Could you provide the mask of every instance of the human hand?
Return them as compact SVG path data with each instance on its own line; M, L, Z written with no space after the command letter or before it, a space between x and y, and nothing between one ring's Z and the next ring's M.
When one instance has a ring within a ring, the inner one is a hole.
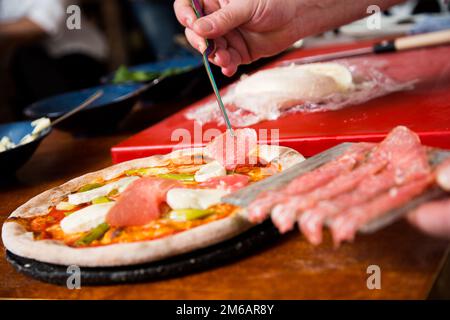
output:
M264 0L203 0L203 6L206 17L197 19L191 5L191 0L176 0L174 4L176 14L178 19L186 28L186 36L191 45L202 53L206 49L205 38L214 39L216 47L215 53L210 56L210 61L221 67L224 74L230 76L235 73L239 64L247 64L259 58L275 54L283 50L293 42L297 40L297 0L280 0L276 1Z
M175 0L174 7L177 18L182 25L186 27L185 33L188 40L193 47L202 52L206 49L204 38L215 40L216 52L209 57L211 62L221 67L224 74L230 76L234 74L240 64L248 64L260 58L276 54L286 49L293 43L303 37L329 30L367 15L367 9L369 5L377 5L383 10L392 5L405 0L323 0L319 1L315 0L201 0L206 16L198 20L191 6L191 0Z
M409 214L408 219L417 228L430 235L450 239L450 198L444 200L427 203L420 206L420 207ZM436 174L437 182L445 191L450 191L450 160L448 160L438 168Z

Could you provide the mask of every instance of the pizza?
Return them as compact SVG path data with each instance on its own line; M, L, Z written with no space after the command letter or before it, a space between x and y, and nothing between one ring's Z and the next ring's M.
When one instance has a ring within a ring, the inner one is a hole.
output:
M17 255L53 264L86 266L93 267L130 265L155 261L209 246L236 236L253 226L241 213L240 208L221 202L223 196L282 171L305 159L293 149L277 146L256 144L256 131L248 129L236 130L234 146L219 146L226 134L218 137L203 148L193 148L177 150L165 155L157 155L121 163L74 179L62 185L39 194L15 210L5 222L2 229L2 239L6 249ZM244 152L244 161L238 161L238 152ZM223 148L231 152L223 153Z

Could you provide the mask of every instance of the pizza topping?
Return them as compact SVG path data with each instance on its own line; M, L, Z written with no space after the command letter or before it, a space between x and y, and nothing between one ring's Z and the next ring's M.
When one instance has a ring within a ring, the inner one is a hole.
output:
M151 221L159 218L161 214L160 205L165 201L167 192L171 189L180 186L180 182L176 180L171 180L152 177L143 177L133 182L120 196L115 204L106 217L106 221L112 226L138 226L147 224Z
M73 233L84 232L89 231L105 221L106 216L111 208L115 205L112 201L108 203L104 203L91 205L77 211L65 217L60 223L61 229L66 233Z
M227 191L218 189L194 189L178 188L174 188L169 190L166 197L166 201L169 206L173 209L206 209L212 205L219 203L221 198L228 193Z
M159 178L175 180L182 181L195 181L194 179L194 175L192 174L177 174L171 173L169 174L162 174L158 175Z
M251 152L257 147L257 134L255 130L247 128L245 129L239 129L235 130L233 135L228 131L217 137L206 146L205 149L206 153L223 165L226 169L231 170L235 169L237 165L252 164L256 164L257 156L251 156Z
M152 167L148 168L145 168L131 169L124 172L126 176L147 176L152 175L165 174L170 172L170 169L169 169L165 167Z
M101 183L91 183L86 185L85 185L81 187L78 191L79 192L85 192L102 187L105 184Z
M210 209L202 210L204 209L177 209L179 210L174 210L169 213L169 217L171 220L180 221L189 221L198 219L203 218L214 213L214 211Z
M200 184L201 187L215 189L220 189L225 190L231 192L235 191L244 187L250 182L250 177L246 175L240 174L232 174L222 177L215 177L208 180Z
M70 203L65 201L61 201L61 202L57 204L56 209L60 211L70 211L77 207L76 206L71 204Z
M218 161L213 161L209 163L202 166L195 174L195 181L198 182L204 182L210 179L211 178L217 177L226 176L227 173L225 167L221 165Z
M100 197L99 197L92 200L92 204L99 204L104 203L111 202L111 201L108 197L104 196Z
M106 223L101 223L87 234L78 240L76 241L75 245L78 246L83 246L91 244L94 241L99 239L103 237L104 234L109 230L110 226Z
M126 177L99 187L92 188L86 191L82 191L74 194L70 194L68 197L68 201L70 204L77 205L90 202L97 198L101 197L106 196L111 192L116 189L120 192L124 191L130 184L139 178L134 176L132 177ZM88 185L83 188L86 188L87 186L91 186L93 185Z

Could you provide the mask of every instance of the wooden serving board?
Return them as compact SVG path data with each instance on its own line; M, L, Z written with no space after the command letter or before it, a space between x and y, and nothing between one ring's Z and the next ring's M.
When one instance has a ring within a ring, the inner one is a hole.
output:
M418 80L413 90L394 93L357 105L352 106L336 111L323 112L304 114L300 113L290 114L273 121L266 121L250 126L256 129L279 129L279 139L261 142L277 143L296 149L306 156L311 156L343 142L381 141L391 129L398 125L404 125L419 134L424 144L445 149L450 147L450 58L450 46L438 47L376 56L372 55L352 59L364 59L369 63L386 62L382 71L396 81L403 82ZM200 131L194 125L194 121L186 119L185 112L215 98L210 96L169 117L161 122L135 135L112 148L112 158L115 163L156 154L168 153L180 141L171 137L175 130L180 129L187 130L191 136L204 144L202 133L211 128L225 129L214 122L204 125ZM284 55L266 67L272 67L283 61L318 54L366 46L368 42L354 45L338 46L294 51ZM194 141L183 141L188 145ZM222 92L226 92L226 87Z

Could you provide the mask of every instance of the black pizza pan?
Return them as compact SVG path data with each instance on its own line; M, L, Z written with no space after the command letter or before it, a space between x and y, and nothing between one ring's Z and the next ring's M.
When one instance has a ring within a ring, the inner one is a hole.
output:
M107 285L153 281L185 275L209 269L233 262L255 253L261 248L265 248L278 240L281 236L269 220L254 227L242 234L227 241L209 247L161 261L138 265L115 267L104 267L96 268L80 267L80 286ZM66 266L46 263L18 256L8 251L6 251L6 260L18 271L26 275L45 282L66 286L69 278L72 274Z

